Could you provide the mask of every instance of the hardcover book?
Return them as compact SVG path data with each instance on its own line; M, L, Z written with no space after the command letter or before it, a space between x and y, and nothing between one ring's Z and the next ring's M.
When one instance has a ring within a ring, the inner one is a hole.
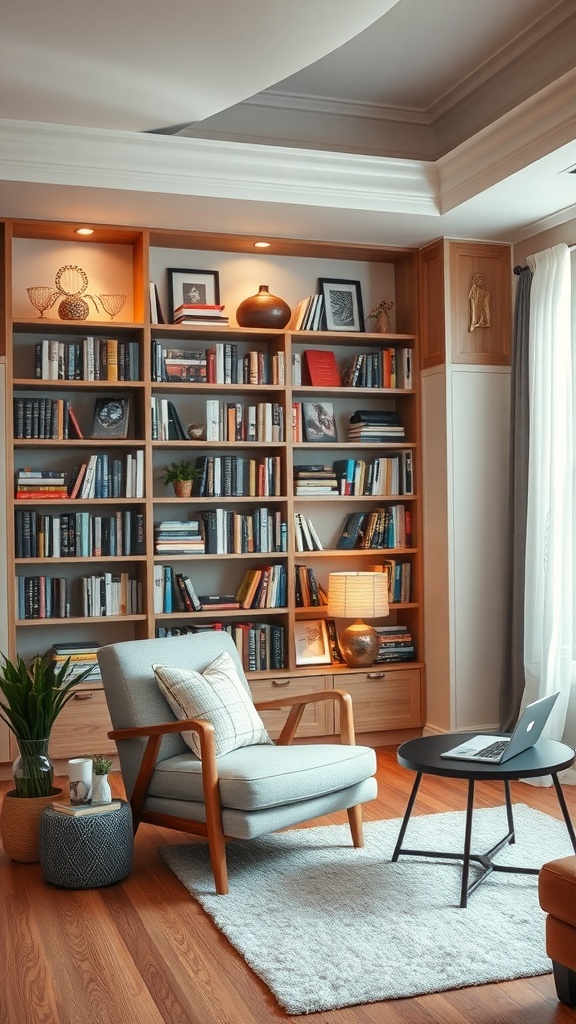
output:
M302 402L303 425L306 442L324 443L329 442L337 442L338 438L333 405L332 403Z
M305 362L309 379L309 383L314 386L325 387L337 387L341 386L341 376L337 364L335 355L332 350L309 350L304 351Z
M92 438L110 438L117 439L126 438L128 434L129 412L130 403L128 398L118 398L101 398L96 400L92 434Z

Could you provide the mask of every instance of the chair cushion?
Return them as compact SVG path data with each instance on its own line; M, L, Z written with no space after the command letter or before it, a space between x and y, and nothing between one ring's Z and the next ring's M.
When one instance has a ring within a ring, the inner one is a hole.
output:
M283 746L256 746L243 748L225 755L218 763L219 783L222 806L248 812L306 801L353 786L374 775L376 768L376 756L374 750L365 746L321 743ZM148 790L149 796L182 801L203 801L201 763L191 755L183 754L158 763Z
M216 755L218 757L244 746L271 744L271 740L260 717L255 709L250 696L239 677L232 659L225 651L201 673L196 671L157 665L152 666L160 689L179 720L197 718L207 720L214 726ZM195 732L189 731L182 734L185 741L197 756L201 756L199 737Z

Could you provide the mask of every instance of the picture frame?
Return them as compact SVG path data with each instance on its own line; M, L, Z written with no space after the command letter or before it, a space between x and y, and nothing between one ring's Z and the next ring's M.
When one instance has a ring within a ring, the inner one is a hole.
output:
M217 305L220 301L220 294L219 275L218 271L190 269L167 268L169 308L171 320L174 321L174 310L185 303L208 305Z
M122 439L127 438L130 412L130 399L126 397L109 396L96 399L95 405L92 438L103 438Z
M361 286L361 282L353 280L318 278L318 286L324 300L324 311L326 330L333 331L365 332Z
M316 620L307 619L295 621L294 628L295 660L297 665L332 665L332 657L327 628L325 620Z
M338 436L333 404L321 401L322 402L302 402L302 415L303 431L306 442L319 444L328 443L334 443L338 442Z

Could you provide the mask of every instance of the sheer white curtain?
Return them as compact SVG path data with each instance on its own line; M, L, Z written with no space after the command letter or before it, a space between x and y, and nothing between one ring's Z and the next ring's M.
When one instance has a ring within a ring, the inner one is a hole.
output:
M530 424L526 553L524 654L526 681L523 705L557 690L560 694L545 732L549 738L562 740L573 678L574 623L576 574L575 570L574 515L576 511L574 461L574 366L571 319L571 263L567 245L558 245L527 259L533 274L530 311L529 383ZM563 782L576 783L576 770L564 773Z

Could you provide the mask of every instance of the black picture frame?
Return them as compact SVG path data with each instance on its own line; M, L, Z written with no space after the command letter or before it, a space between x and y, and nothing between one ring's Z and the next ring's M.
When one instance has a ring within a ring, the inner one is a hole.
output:
M128 431L130 411L130 399L126 397L109 396L96 399L95 405L92 438L100 438L125 439L128 435Z
M181 305L187 303L207 305L216 305L220 303L219 271L198 269L167 268L169 308L170 320L174 322L174 311Z
M332 331L365 332L361 286L361 282L354 280L318 278L318 287L324 299L324 313L326 329Z

